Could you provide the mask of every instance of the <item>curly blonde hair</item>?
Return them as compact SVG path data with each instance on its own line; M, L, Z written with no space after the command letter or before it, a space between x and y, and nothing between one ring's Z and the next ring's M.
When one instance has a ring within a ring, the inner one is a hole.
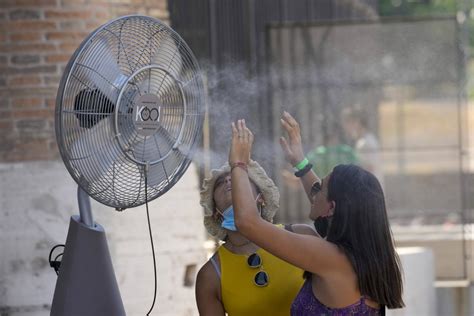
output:
M214 197L213 199L215 184L216 180L223 174L230 173L231 169L227 162L221 168L212 170L210 178L205 179L200 194L200 203L204 209L204 224L209 234L221 240L225 239L227 234L225 229L221 227L221 221L214 217L215 206ZM265 171L257 162L252 160L248 165L248 171L249 179L255 184L262 194L265 201L265 205L262 209L261 217L269 222L273 222L273 218L279 208L279 200L280 196L279 191L272 179L267 175Z

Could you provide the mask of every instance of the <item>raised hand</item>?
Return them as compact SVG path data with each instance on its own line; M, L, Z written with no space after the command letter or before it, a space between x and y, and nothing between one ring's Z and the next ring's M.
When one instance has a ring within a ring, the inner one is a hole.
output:
M232 165L238 162L242 162L248 164L250 161L252 147L254 136L250 130L246 127L245 120L241 119L236 123L232 122L232 137L231 146L229 154L229 164Z
M280 137L280 144L285 155L285 159L293 166L294 166L304 159L304 154L302 146L300 130L299 124L288 112L284 111L281 120L282 127L286 131L288 135L288 140L284 137Z

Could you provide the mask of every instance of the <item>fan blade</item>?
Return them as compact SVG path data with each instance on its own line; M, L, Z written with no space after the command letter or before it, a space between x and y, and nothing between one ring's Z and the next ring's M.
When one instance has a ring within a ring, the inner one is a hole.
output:
M112 55L111 49L105 39L99 39L89 48L95 52L95 54L86 54L89 58L85 59L82 63L88 68L92 69L94 71L87 71L86 75L90 81L92 81L99 90L111 101L115 104L117 100L120 90L127 80L128 76L124 75L117 64L118 59ZM101 58L97 58L97 56L101 56Z
M153 63L161 66L166 69L177 79L182 69L182 57L178 47L173 37L167 36L160 39L159 46L155 54L151 59Z
M72 156L71 161L77 170L81 170L86 180L90 183L92 183L96 181L109 170L113 162L116 161L121 152L118 144L115 139L113 124L113 116L108 116L91 128L84 130L80 136L71 144L71 152Z

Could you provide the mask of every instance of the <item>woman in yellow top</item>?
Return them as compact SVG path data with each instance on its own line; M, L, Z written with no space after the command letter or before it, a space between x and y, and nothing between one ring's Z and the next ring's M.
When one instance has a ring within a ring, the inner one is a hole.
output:
M196 298L200 315L223 315L236 316L243 315L247 316L258 315L289 315L292 302L304 282L302 270L293 266L258 247L238 232L235 227L233 217L231 180L230 175L230 167L226 164L222 168L212 171L209 179L204 180L201 196L201 204L205 210L204 223L207 230L211 235L224 241L224 243L200 270L197 277L196 288ZM262 167L256 161L251 161L248 166L249 177L252 184L252 193L261 217L271 223L279 207L279 192L273 181L269 178ZM308 225L287 225L286 229L299 233L315 235L315 230Z

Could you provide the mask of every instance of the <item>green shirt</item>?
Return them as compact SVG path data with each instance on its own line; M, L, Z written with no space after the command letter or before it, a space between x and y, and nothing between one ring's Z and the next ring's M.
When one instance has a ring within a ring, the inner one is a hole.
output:
M319 146L307 153L306 157L310 162L313 166L313 170L315 171L318 176L322 177L330 173L335 166L339 164L353 164L357 163L357 159L356 155L354 151L350 146L342 144L326 146Z

